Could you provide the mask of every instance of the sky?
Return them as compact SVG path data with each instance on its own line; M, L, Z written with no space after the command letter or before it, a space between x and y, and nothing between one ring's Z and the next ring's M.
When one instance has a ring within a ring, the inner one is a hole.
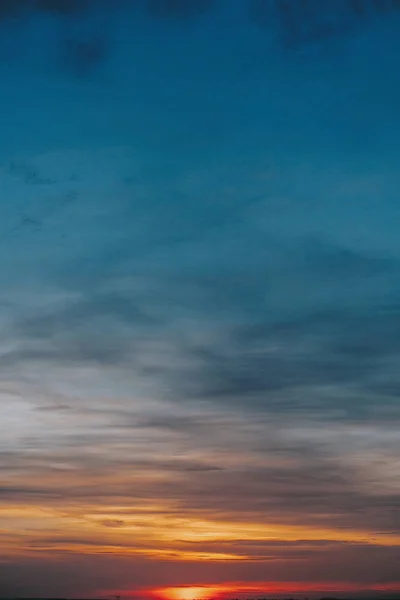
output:
M387 594L399 591L400 531L400 170L400 13L395 0L338 0L334 3L268 0L17 0L0 6L0 596L42 596L186 600L266 595Z

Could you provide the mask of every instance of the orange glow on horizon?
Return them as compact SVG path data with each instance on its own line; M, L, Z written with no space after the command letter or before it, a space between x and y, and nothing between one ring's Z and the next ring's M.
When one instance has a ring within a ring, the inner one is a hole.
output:
M157 590L156 594L166 600L206 600L211 597L214 597L224 591L231 591L231 588L222 587L220 586L216 587L198 586L184 586L182 587L171 587Z
M321 593L342 593L360 591L360 585L348 582L287 582L272 581L268 582L232 582L228 584L224 584L211 586L204 586L200 585L159 588L151 591L150 595L154 598L161 598L164 600L209 600L217 598L221 600L226 600L229 598L243 598L249 595L255 595L260 597L266 594L276 594ZM367 585L365 589L371 592L398 592L400 589L400 581L392 584L377 584Z

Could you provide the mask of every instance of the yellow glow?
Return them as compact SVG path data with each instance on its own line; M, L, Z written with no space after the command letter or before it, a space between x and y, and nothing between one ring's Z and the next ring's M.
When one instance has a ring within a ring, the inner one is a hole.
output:
M6 550L8 554L29 556L38 552L50 554L54 550L76 553L102 554L107 553L121 556L138 555L174 561L247 561L256 559L246 554L243 544L235 548L235 540L252 540L261 544L276 540L295 542L299 540L312 542L316 540L351 542L389 546L400 546L400 535L367 531L299 526L294 524L245 522L240 522L214 517L200 519L190 512L178 514L168 505L163 507L155 503L143 510L141 506L104 506L100 508L93 505L62 507L44 507L26 503L16 506L4 504L0 511L0 527L2 534L0 550ZM192 600L180 597L175 600ZM188 588L179 588L188 593ZM227 542L231 544L227 552Z
M341 592L345 589L349 592L359 591L359 584L355 583L346 583L344 587L342 582L281 582L261 581L244 583L239 581L210 587L202 586L174 587L151 590L151 594L166 600L205 600L213 598L217 598L226 599L228 594L231 597L237 594L250 594L263 595L266 593L283 593L290 594L294 592L332 592L336 591ZM398 583L392 584L377 584L370 586L370 589L376 591L398 591Z
M164 588L158 592L161 596L167 600L205 600L212 597L212 596L221 591L221 587L211 587L190 586L186 587L178 587Z

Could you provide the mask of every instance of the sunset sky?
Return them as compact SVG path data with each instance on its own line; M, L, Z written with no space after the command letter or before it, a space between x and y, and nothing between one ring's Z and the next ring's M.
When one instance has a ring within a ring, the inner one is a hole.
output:
M185 600L234 596L383 594L400 591L400 12L391 1L320 0L316 14L296 14L291 0L281 15L274 0L195 0L145 0L81 0L78 11L63 11L63 0L0 1L0 596L105 597L114 594L138 599Z

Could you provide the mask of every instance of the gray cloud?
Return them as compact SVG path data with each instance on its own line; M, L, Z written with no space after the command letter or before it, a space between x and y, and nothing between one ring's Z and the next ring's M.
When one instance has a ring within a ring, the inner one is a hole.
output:
M45 447L39 437L32 447L35 451L35 458L25 457L22 449L8 455L9 468L16 484L2 487L0 493L3 499L12 499L14 505L40 501L56 508L76 506L93 502L105 511L110 504L127 508L116 510L112 520L125 521L128 514L135 515L137 502L158 503L161 497L176 515L196 515L213 519L219 514L233 522L281 523L328 528L338 528L344 532L357 530L378 539L385 531L388 535L399 530L399 493L380 469L368 464L368 454L363 463L352 463L352 456L366 446L372 447L365 434L359 446L345 437L328 446L330 430L323 424L320 441L304 434L300 440L289 430L285 435L283 423L268 424L269 418L255 426L250 420L247 431L239 416L236 421L226 415L218 418L210 416L208 427L194 429L178 417L172 431L173 437L169 436L170 425L167 419L148 420L146 430L143 419L128 429L123 416L119 427L109 421L108 429L88 433L80 439L68 433L48 440ZM390 465L390 446L380 452L381 460ZM371 449L373 455L382 443L379 437ZM171 451L176 458L164 458ZM297 424L298 432L302 432L304 426ZM141 444L137 439L139 435L146 442ZM47 445L54 448L50 454Z
M225 402L244 401L249 408L255 403L258 408L285 410L302 406L306 410L312 409L316 400L311 389L323 386L344 386L366 392L362 401L349 405L346 395L319 399L319 404L362 416L374 401L372 391L379 392L394 410L398 382L396 363L400 355L400 301L396 301L390 286L397 279L398 266L395 261L372 259L338 248L306 244L304 251L300 245L286 256L282 264L272 262L272 254L266 254L266 263L245 271L240 267L209 266L206 273L195 261L190 273L178 277L175 271L139 273L137 280L146 282L144 287L133 282L118 290L117 281L131 270L128 250L123 270L103 276L104 280L80 291L62 304L39 310L14 321L13 335L20 343L18 348L3 355L2 362L8 366L26 361L91 362L112 366L130 364L138 375L155 377L168 386L176 398L208 398ZM283 305L278 309L280 298L284 300L286 285L294 285L298 279L298 309ZM286 400L276 393L304 388L308 397ZM194 322L185 324L181 316L192 311L205 335L195 335ZM165 361L163 346L169 347L176 360ZM148 363L143 359L150 351L152 355ZM382 293L374 292L381 285Z

